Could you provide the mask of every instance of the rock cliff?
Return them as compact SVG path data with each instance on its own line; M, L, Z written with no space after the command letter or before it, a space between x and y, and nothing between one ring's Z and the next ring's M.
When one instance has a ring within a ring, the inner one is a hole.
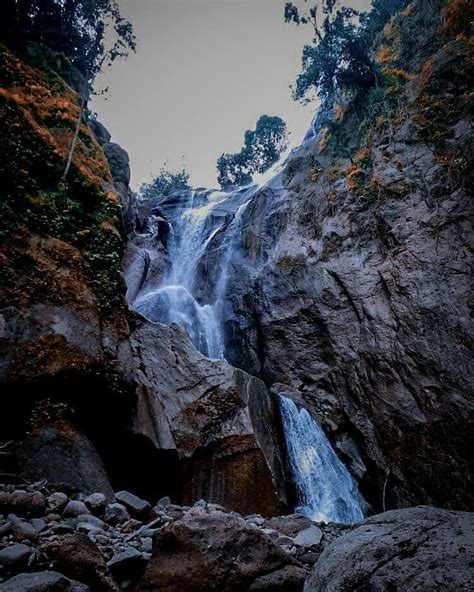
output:
M364 495L377 510L425 502L449 508L472 509L468 444L472 432L470 276L472 261L472 127L469 104L472 97L472 45L463 30L463 19L449 2L443 10L418 0L388 23L379 42L378 61L386 76L386 88L373 90L358 103L336 105L330 116L320 117L314 135L291 155L282 173L257 193L243 214L241 244L229 275L225 316L228 360L262 378L273 392L286 394L308 408L317 417L361 485ZM208 273L217 263L210 250Z

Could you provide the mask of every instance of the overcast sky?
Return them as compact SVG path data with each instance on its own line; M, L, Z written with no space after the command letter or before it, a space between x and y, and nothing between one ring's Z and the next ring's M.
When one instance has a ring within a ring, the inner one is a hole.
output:
M123 16L132 22L138 43L137 53L122 62L117 61L98 80L98 87L108 87L108 94L94 99L92 106L117 141L130 153L133 187L151 179L164 163L171 169L179 168L183 159L194 186L216 186L216 160L221 153L239 151L245 130L254 127L259 115L280 115L287 122L293 146L300 142L311 120L315 106L303 107L292 99L289 85L293 83L299 71L302 47L312 38L309 28L286 25L283 19L284 0L118 0Z

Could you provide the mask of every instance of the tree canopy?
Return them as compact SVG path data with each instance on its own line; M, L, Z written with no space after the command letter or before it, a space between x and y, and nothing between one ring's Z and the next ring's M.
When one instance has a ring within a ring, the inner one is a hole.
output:
M2 0L0 24L0 36L6 42L15 45L19 42L32 41L45 44L51 49L65 55L89 80L93 80L104 64L109 64L117 58L126 56L130 50L135 50L136 43L131 24L122 17L116 0Z
M255 130L247 130L244 135L244 145L238 153L231 154L227 153L221 155L217 161L218 181L223 189L233 185L243 185L251 183L253 173L262 173L272 166L277 161L287 145L288 134L286 124L280 117L263 115L257 121Z
M178 171L170 172L163 168L162 168L156 177L149 183L145 183L141 185L138 194L140 199L148 199L162 195L168 195L176 191L186 189L190 189L189 180L189 175L184 168Z
M378 72L373 55L372 47L376 34L380 31L391 16L402 9L408 4L408 0L374 0L371 12L361 13L354 9L341 5L339 0L322 0L302 14L293 2L286 2L284 16L286 22L312 26L314 33L313 44L304 46L302 57L302 70L297 79L293 92L295 100L306 100L313 90L322 99L332 96L337 92L349 93L370 87L376 82Z

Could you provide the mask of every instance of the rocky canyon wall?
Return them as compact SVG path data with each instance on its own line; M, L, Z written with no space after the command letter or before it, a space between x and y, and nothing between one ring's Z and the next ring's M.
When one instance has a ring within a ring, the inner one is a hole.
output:
M273 393L284 393L308 408L324 427L340 454L360 483L364 494L376 509L427 503L449 508L472 509L469 463L472 420L471 314L470 310L472 250L472 125L469 104L472 99L472 47L449 3L443 11L419 0L388 23L379 42L378 62L387 77L386 88L366 95L361 103L336 105L330 116L320 118L315 134L290 156L283 173L255 195L244 215L240 256L235 259L228 290L226 317L229 361L262 377Z

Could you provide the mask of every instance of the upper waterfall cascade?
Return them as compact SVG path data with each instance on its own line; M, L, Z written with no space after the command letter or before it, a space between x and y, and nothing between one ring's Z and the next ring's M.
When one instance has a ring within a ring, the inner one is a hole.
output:
M170 267L157 288L141 290L131 304L132 308L154 322L170 323L176 322L182 325L198 349L209 358L219 359L226 358L223 331L224 312L227 300L227 289L233 258L239 255L242 245L242 220L245 210L260 187L254 185L231 192L187 191L180 194L180 201L157 201L158 207L167 203L172 210L172 231L168 246ZM297 511L315 520L351 523L362 519L364 502L357 489L356 483L335 453L321 428L305 409L300 409L289 399L279 397L280 407L288 457L298 493ZM213 249L218 249L219 270L212 269L206 280L205 297L202 290L198 299L199 269L209 269L206 258ZM264 185L281 182L274 177Z

